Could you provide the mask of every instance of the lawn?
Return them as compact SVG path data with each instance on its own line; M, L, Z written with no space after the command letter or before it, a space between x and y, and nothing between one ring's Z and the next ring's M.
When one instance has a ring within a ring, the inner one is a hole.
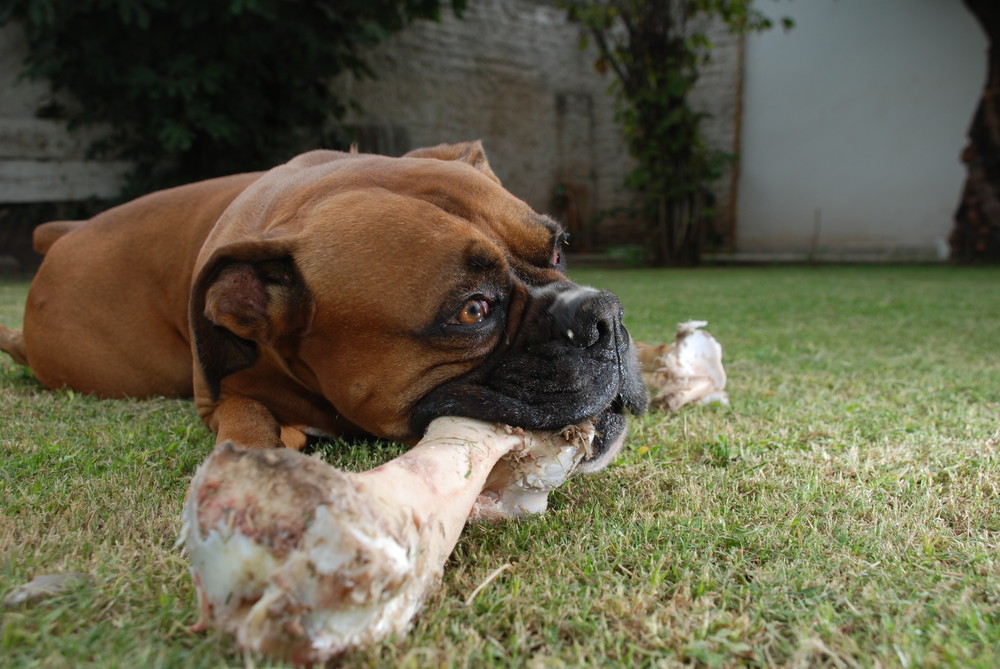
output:
M601 474L573 479L551 496L549 511L541 518L467 527L439 588L407 636L346 657L345 666L476 667L677 666L1000 667L1000 269L934 267L793 267L683 271L579 271L575 279L619 293L634 337L648 341L669 340L678 321L701 318L724 347L732 407L686 407L676 414L654 413L634 421L624 453ZM173 547L188 479L213 442L186 400L98 401L66 391L46 391L22 368L0 355L0 594L40 573L86 572L92 579L46 602L1 612L0 665L15 667L164 667L271 666L233 653L227 639L186 630L198 617L184 554ZM394 444L325 445L324 457L344 468L365 468L400 451ZM27 285L0 282L0 324L17 325ZM503 566L504 570L468 602L477 587Z

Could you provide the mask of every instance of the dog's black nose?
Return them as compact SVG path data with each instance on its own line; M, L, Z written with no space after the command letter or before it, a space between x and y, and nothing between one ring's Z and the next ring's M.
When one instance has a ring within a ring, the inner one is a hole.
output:
M584 348L598 347L612 345L614 335L621 322L623 314L622 306L616 295L608 291L600 291L592 288L575 286L556 296L550 308L553 318L553 322L558 330L557 334L572 345Z

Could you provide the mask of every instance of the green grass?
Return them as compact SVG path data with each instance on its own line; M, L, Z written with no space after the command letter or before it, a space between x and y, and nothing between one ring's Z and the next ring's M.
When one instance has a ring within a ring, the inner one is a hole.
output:
M468 527L437 590L408 636L346 657L346 666L479 667L671 666L996 667L1000 659L1000 270L939 267L821 268L576 272L579 281L619 292L633 336L649 341L669 340L678 321L703 318L724 347L732 407L689 407L676 414L653 413L635 421L622 458L602 474L572 480L551 495L551 508L542 518ZM187 481L213 441L184 400L101 401L40 387L26 370L0 359L0 592L43 572L74 571L92 574L93 582L38 605L2 612L0 665L16 667L208 667L244 665L225 638L186 631L198 614L184 556L173 547ZM370 449L332 445L324 453L344 468L363 468L400 450L383 444ZM27 287L0 283L0 322L16 326ZM511 564L467 605L471 592L504 564Z

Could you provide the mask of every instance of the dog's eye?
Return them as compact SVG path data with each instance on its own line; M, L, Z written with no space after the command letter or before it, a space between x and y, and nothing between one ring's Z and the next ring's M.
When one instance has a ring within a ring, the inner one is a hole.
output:
M458 315L457 319L459 323L470 325L481 322L490 314L490 305L484 298L474 298L467 301L463 306Z

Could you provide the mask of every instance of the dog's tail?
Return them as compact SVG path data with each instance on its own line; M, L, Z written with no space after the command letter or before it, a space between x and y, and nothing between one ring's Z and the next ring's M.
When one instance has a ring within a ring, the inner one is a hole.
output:
M86 223L86 219L81 221L53 221L42 224L35 228L33 234L33 247L38 253L45 254L55 241Z
M20 365L28 366L28 360L22 332L21 330L13 330L0 326L0 350L8 354Z

